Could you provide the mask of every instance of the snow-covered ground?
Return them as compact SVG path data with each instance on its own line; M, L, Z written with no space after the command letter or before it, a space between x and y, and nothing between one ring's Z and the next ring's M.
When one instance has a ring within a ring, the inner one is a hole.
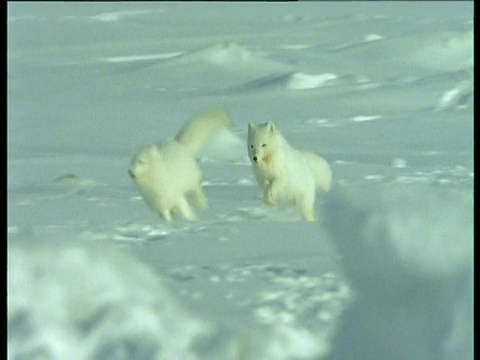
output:
M8 359L449 359L473 359L473 2L152 3L34 3L8 3ZM143 145L160 142L175 135L185 122L206 109L227 108L235 124L235 137L225 137L199 159L210 208L198 212L200 221L166 223L147 207L127 172L132 157ZM263 204L246 154L247 123L273 121L292 145L317 152L331 163L335 185L329 194L316 198L317 223L305 223L294 209L271 208Z

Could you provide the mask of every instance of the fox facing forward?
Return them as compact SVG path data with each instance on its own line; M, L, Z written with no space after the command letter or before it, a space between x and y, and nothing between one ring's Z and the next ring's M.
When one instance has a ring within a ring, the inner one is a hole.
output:
M331 169L327 161L311 152L294 149L286 140L272 121L257 125L250 123L248 130L248 152L255 176L259 185L263 192L264 200L268 205L272 206L281 201L297 206L305 220L310 221L316 220L314 210L316 190L327 192L331 189L332 177Z
M137 185L146 203L162 217L167 221L171 221L175 216L179 215L188 220L197 220L196 215L187 198L191 195L198 206L202 208L207 208L207 199L201 187L202 173L196 159L199 155L201 150L207 145L216 134L232 126L232 121L225 110L216 110L204 114L192 120L174 138L159 145L150 145L142 148L132 160L128 173Z

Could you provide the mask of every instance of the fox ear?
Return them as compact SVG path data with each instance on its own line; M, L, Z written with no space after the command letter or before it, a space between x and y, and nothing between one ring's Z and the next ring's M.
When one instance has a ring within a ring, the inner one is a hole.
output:
M274 124L273 121L269 121L267 124L267 128L270 130L268 131L275 132L276 129Z
M161 157L161 152L158 147L154 144L149 146L148 150L150 154L155 154Z
M249 122L248 128L249 132L254 129L255 129L255 124L254 124L251 122Z

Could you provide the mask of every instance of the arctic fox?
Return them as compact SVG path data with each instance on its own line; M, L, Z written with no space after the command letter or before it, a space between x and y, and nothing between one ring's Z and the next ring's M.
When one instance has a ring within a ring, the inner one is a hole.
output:
M202 173L196 159L204 146L218 133L231 127L232 123L230 118L225 110L216 110L205 113L189 122L174 138L160 145L150 145L141 149L133 159L129 171L129 175L135 182L148 205L167 221L171 221L173 216L179 215L188 220L196 220L197 218L186 196L192 195L198 207L206 208L208 201L201 187Z
M248 153L257 181L263 192L265 202L272 206L279 200L295 204L307 221L314 221L314 207L316 190L318 189L329 192L332 182L332 175L330 167L327 161L311 152L298 150L291 147L271 121L267 123L256 125L250 123L248 130Z

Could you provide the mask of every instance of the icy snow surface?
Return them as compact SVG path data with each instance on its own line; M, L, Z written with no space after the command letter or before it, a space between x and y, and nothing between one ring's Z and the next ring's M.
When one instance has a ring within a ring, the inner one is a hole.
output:
M8 359L391 359L473 359L473 2L172 3L168 2L56 3L12 3L8 3ZM127 172L131 158L140 147L173 137L185 122L205 109L227 108L235 125L234 134L226 134L212 143L199 160L210 208L198 212L200 221L166 223L147 207ZM263 203L249 163L245 144L248 124L273 120L292 146L317 152L332 164L334 183L331 193L316 197L317 223L304 223L294 209L271 208Z

